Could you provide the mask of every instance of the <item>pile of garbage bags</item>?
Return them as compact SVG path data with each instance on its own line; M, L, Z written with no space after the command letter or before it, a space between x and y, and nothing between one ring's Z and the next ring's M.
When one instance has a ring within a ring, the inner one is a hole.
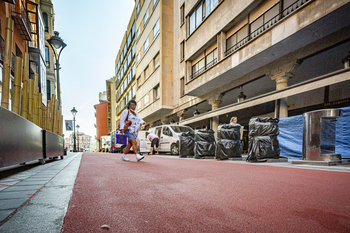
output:
M194 155L194 150L195 140L194 142L195 133L193 132L188 131L188 132L183 133L180 135L179 144L179 157L183 157L192 156Z
M280 154L279 143L277 137L279 133L279 129L278 124L279 120L278 118L264 117L257 117L259 118L254 118L250 120L249 125L249 136L248 153L247 162L255 162L264 161L271 158L278 159Z
M242 153L241 149L240 136L240 132L241 126L236 126L229 124L219 125L217 132L216 156L216 159L218 159L222 160L234 157L241 157Z
M195 139L194 137L195 142L194 149L194 157L197 159L203 158L206 156L215 156L215 140L214 131L210 129L200 129L195 131Z

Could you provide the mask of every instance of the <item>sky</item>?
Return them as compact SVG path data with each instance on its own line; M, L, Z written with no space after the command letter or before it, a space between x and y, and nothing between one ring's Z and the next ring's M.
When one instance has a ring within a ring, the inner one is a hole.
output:
M63 117L64 120L73 120L71 110L74 106L77 109L76 124L80 126L79 132L83 132L89 135L94 139L96 135L96 129L93 124L96 122L94 105L99 103L99 92L106 91L106 84L105 80L109 79L115 75L115 60L135 3L134 0L53 0L55 17L54 30L60 32L59 36L63 39L67 46L62 52L60 59L61 71L60 69L61 94ZM71 132L64 129L65 138L69 136Z

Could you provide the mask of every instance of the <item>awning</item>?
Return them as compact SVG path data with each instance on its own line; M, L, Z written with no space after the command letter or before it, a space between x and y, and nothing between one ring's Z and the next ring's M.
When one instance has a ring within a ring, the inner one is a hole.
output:
M231 104L221 108L202 114L198 116L189 118L178 123L181 125L186 125L203 120L217 116L226 114L243 109L256 106L262 104L272 101L287 97L296 95L327 86L346 81L350 80L350 68L347 68L315 78L293 85L286 88L282 90L278 90L274 91L255 97L246 100L238 103Z

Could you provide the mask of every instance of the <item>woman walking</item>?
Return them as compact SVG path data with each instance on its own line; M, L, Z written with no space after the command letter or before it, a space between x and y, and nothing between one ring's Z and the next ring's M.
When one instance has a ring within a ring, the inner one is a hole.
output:
M127 136L128 143L121 157L121 160L125 161L129 161L129 159L127 159L125 155L129 152L131 147L133 148L133 151L136 155L137 162L143 159L144 157L139 154L138 151L136 138L137 138L141 123L142 124L147 124L142 119L135 111L136 105L136 101L134 100L130 100L127 105L127 109L122 112L120 120L120 127L121 133L125 133Z

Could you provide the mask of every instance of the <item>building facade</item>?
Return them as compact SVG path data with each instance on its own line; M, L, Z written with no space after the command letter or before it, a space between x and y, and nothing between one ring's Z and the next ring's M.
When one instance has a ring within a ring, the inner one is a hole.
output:
M240 123L248 129L249 118L260 116L285 117L296 115L311 110L323 108L349 106L349 81L340 77L346 76L342 60L350 51L349 16L344 13L350 9L350 1L298 0L237 1L233 0L188 0L175 2L174 11L174 91L175 99L173 117L177 116L181 124L197 128L210 127L215 130L219 124L228 123L231 116L238 116Z
M111 121L111 130L115 130L119 122L120 117L122 112L126 107L129 100L135 99L136 91L136 65L135 61L136 53L136 21L135 23L136 16L135 7L129 20L129 22L117 55L115 62L115 78L113 78L113 82L111 84L111 88L114 92L111 98L112 108L111 112L115 117Z
M91 148L91 141L92 137L89 135L85 134L82 132L77 132L76 135L76 147L78 151L83 152L88 151L92 151ZM69 149L67 150L72 152L74 147L74 133L71 133L68 138L65 139L65 147Z
M174 103L173 86L173 57L174 37L173 33L174 5L174 1L154 0L136 0L136 24L137 28L136 37L136 83L137 89L136 93L137 109L141 117L147 122L149 126L156 124L167 123L167 118L164 117L172 112Z
M94 105L95 110L96 124L95 122L96 132L96 139L99 143L101 135L102 136L104 136L109 134L108 127L107 106L108 106L107 102L107 98L106 91L99 93L99 104Z
M183 0L173 1L151 0L135 0L135 11L136 33L135 37L136 49L136 97L138 114L148 123L148 127L173 122L195 128L211 128L215 130L219 124L228 123L232 116L237 116L240 124L247 129L249 121L252 117L267 116L281 118L292 116L316 109L350 106L350 87L348 62L346 58L350 50L350 17L347 13L350 9L350 0L250 0L246 1L232 0ZM118 116L128 100L116 97L116 115L118 124ZM120 66L116 63L118 78Z
M54 15L54 11L53 7L52 0L40 0L41 10L43 20L44 24L45 38L45 54L46 76L46 84L47 100L51 100L52 98L52 94L55 94L57 97L57 82L56 75L54 67L55 62L54 58L54 54L52 50L52 49L47 41L54 33L54 23L55 19Z

